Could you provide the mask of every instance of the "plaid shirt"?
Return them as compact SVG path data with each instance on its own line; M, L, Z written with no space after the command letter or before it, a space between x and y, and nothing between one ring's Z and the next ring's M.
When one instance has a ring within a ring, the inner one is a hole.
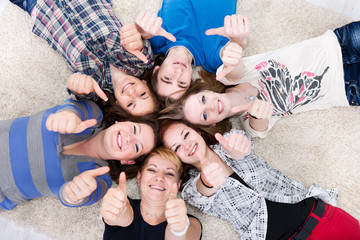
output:
M143 40L144 46L142 51L148 59L147 63L142 62L134 55L128 52L120 43L120 29L123 25L113 13L111 0L41 0L36 6L36 19L33 29L33 33L46 40L52 48L61 53L68 63L73 72L80 72L93 77L103 89L113 90L110 71L110 64L131 75L139 77L145 70L153 66L153 54L148 40Z
M226 181L215 194L209 197L203 196L197 191L196 184L200 174L197 170L193 169L190 172L190 179L186 184L182 192L183 199L190 204L211 215L228 220L240 235L242 239L265 239L267 230L267 211L265 199L277 202L286 203L296 203L310 197L316 197L331 205L336 205L337 195L337 191L333 189L325 190L315 185L306 188L304 184L291 180L280 171L270 167L264 161L254 154L253 147L250 154L241 160L233 160L219 144L215 144L213 149L227 165L243 179L252 189L245 186L235 179L228 177ZM232 129L226 136L234 131L244 132Z

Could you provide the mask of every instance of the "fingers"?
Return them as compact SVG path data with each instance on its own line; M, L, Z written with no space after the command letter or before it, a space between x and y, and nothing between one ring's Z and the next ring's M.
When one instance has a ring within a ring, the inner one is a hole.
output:
M95 126L97 124L97 120L95 119L91 119L84 121L80 123L77 127L75 132L78 133L82 132L88 128Z
M216 140L220 143L222 147L226 149L229 145L228 146L228 142L220 133L216 133L215 136Z
M126 177L126 176L125 172L121 172L119 178L119 182L118 189L123 192L124 195L127 195Z
M177 196L178 188L176 183L173 183L170 190L169 200L173 200L177 198Z
M135 25L131 24L127 24L122 27L120 31L121 37L121 43L125 48L127 51L134 55L142 61L146 63L148 61L147 57L139 50L142 50L143 46L142 36L135 26Z
M147 58L141 51L137 50L129 50L127 51L134 55L138 58L145 63L149 60Z
M255 117L259 119L268 119L272 116L273 112L273 104L270 102L269 102L262 100L256 98L253 104L248 111L248 113Z
M120 216L126 211L127 197L119 188L110 188L105 195L102 202L101 211L101 215L105 218L103 219L111 220L115 220Z
M220 35L226 37L225 30L224 32L224 27L218 27L220 28L215 28L209 29L204 33L207 35Z
M77 128L81 121L78 116L74 113L68 110L63 110L65 111L58 112L54 114L49 115L46 121L46 126L49 131L50 131L58 132L63 134L70 133L80 133L78 132L77 132Z
M174 36L170 33L165 30L166 29L160 28L159 32L158 30L158 35L162 36L173 42L177 41L176 40L175 36Z
M95 92L99 97L105 101L109 100L108 99L105 93L100 87L98 83L93 79L92 85L93 83L93 88Z
M107 166L103 166L105 167L102 167L90 170L83 172L90 176L94 178L99 177L97 176L103 175L110 171L110 168Z

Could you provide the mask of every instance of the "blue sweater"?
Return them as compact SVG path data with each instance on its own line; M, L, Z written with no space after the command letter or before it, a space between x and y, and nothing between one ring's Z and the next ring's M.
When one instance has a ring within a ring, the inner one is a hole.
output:
M61 199L62 193L62 187L69 181L82 172L99 167L108 165L105 161L85 156L64 155L61 153L64 146L72 144L89 138L97 134L102 128L102 113L98 106L93 102L89 101L77 101L69 99L62 104L30 116L0 121L0 207L4 209L9 210L21 203L33 199L44 196L57 196L64 205L69 206ZM47 119L49 115L63 110L69 110L74 112L83 120L95 118L98 122L96 126L87 129L81 133L77 134L60 134L56 132L48 131L45 125ZM90 205L99 200L106 192L111 185L111 179L109 175L97 176L97 189L83 202L75 206L81 206Z
M205 31L211 28L216 28L224 26L224 19L226 15L231 15L236 13L236 8L237 0L205 0L164 0L158 14L163 20L162 27L176 37L176 42L172 42L161 36L154 36L150 41L154 54L161 53L166 54L171 47L178 46L184 46L191 52L194 58L195 66L202 65L208 72L216 72L216 70L222 63L219 53L222 47L228 42L227 38L217 35L209 36L205 35Z

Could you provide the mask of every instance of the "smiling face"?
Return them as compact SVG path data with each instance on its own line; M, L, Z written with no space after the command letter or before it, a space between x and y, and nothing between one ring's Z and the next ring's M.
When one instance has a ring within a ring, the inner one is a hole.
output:
M198 93L190 96L185 100L184 107L184 113L186 120L194 124L206 125L210 125L215 124L223 120L228 117L231 112L230 106L231 105L227 98L224 97L224 94L212 92L213 91L202 91Z
M107 159L112 159L116 160L125 161L131 160L139 157L150 152L154 148L155 144L155 135L153 129L149 125L145 124L130 122L118 122L113 125L105 130L103 145L103 149L107 155Z
M162 139L164 146L171 150L180 158L182 162L187 163L193 165L197 165L199 162L197 155L198 151L205 155L206 149L207 147L205 142L201 135L191 128L181 123L174 123L166 129L163 134Z
M152 95L145 81L129 75L121 76L121 79L113 82L117 82L114 88L115 89L114 94L117 102L121 107L132 115L137 116L142 116L153 112L155 108L155 103Z
M188 60L186 56L181 55L176 57L170 56L166 58L160 67L155 68L158 72L156 85L155 90L159 96L167 97L165 96L171 96L171 98L176 100L180 98L190 86L192 79L192 67Z
M178 168L174 163L167 159L157 154L150 157L147 161L141 172L138 173L137 178L138 183L140 187L141 199L150 199L157 202L161 202L165 203L169 198L172 184L176 183L178 188L180 187Z

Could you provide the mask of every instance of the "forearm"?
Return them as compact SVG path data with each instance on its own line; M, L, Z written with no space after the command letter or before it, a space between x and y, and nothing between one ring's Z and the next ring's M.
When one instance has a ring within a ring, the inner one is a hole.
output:
M204 196L210 197L211 196L215 193L216 193L219 188L212 187L210 188L205 186L202 182L200 178L200 176L196 183L196 187L199 193L200 193Z
M193 217L190 217L189 220L189 226L185 229L186 231L185 232L182 236L178 236L173 233L170 229L169 225L167 225L165 232L165 240L195 240L200 239L202 228L199 220Z

